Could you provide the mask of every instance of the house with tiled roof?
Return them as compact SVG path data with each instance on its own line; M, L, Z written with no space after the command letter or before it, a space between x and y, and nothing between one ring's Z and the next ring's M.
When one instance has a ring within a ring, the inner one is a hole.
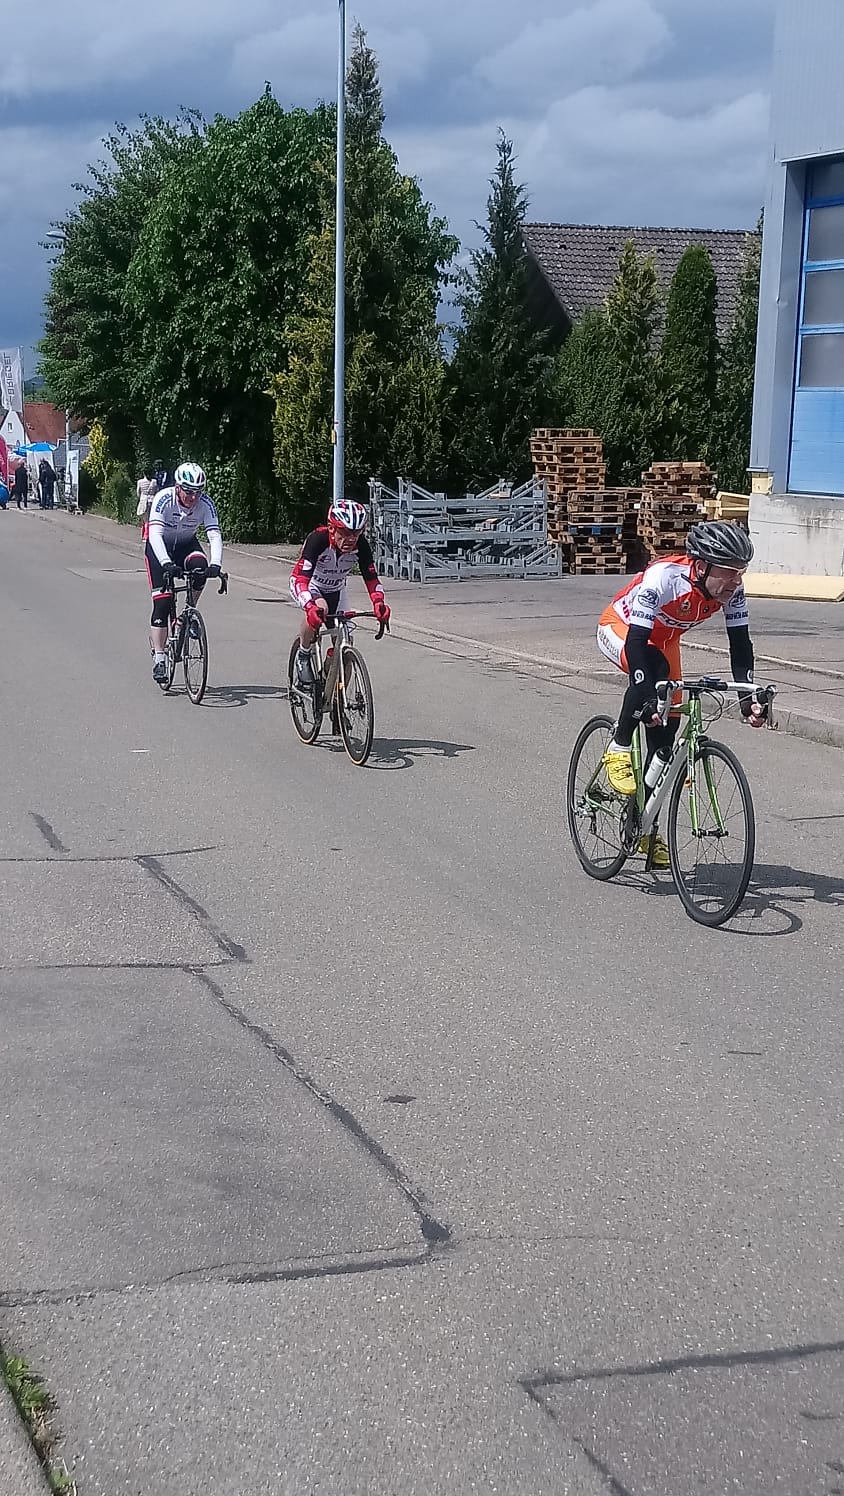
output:
M620 257L627 241L631 239L638 254L653 254L659 278L665 295L684 251L692 244L701 244L710 252L718 286L717 320L719 336L724 337L732 324L737 304L739 281L748 234L741 230L708 230L541 223L526 223L521 230L531 272L531 307L540 324L554 328L562 339L587 310L601 308L617 274Z
M65 436L65 411L47 402L26 401L24 407L24 420L28 441L32 443L47 443L54 448Z

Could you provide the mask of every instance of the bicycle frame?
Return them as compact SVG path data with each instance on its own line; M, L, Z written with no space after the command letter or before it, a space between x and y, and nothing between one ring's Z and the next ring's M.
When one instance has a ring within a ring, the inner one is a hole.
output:
M173 588L168 621L168 641L173 641L176 663L180 663L185 634L190 612L198 610L197 597L194 592L193 572L188 571L180 585L178 578L173 580ZM220 584L218 592L224 595L227 591L228 573L222 571L219 578ZM181 594L185 594L185 605L180 615L177 610L177 596Z
M774 727L772 708L776 687L772 685L760 688L737 682L704 677L694 681L664 681L657 684L657 697L660 703L659 715L665 725L671 712L679 713L682 719L671 748L671 754L657 783L650 792L645 784L642 743L645 727L639 723L632 739L631 753L636 781L637 835L643 837L651 834L678 778L685 772L688 777L690 818L693 834L699 835L698 796L694 770L697 749L706 736L700 697L703 692L734 692L743 696L752 691L758 701L769 708L769 726ZM720 835L726 834L710 763L704 759L704 773L712 810ZM587 800L602 773L600 764L584 793ZM689 700L678 707L672 706L676 692L686 692Z
M352 632L348 618L344 615L337 615L327 620L328 631L333 645L333 653L323 688L325 703L331 705L338 682L341 677L345 688L345 674L340 677L340 666L343 651L352 645ZM316 638L316 662L318 678L321 678L324 663L321 646L322 633Z

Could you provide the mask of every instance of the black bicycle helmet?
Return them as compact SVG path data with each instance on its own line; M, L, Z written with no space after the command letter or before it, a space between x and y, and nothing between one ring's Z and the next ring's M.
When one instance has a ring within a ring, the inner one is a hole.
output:
M740 526L727 521L702 521L692 525L687 534L685 546L686 554L709 565L739 568L747 567L753 556L754 549L748 533Z

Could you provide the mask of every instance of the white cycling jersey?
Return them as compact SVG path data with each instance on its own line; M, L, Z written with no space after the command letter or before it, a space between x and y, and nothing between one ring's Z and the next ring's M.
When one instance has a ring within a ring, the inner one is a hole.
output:
M211 554L211 564L219 566L222 561L222 539L218 517L212 501L204 492L193 507L189 509L180 503L174 486L163 489L154 499L149 516L149 527L148 538L153 551L162 565L171 560L169 547L178 541L187 541L195 536L200 526L204 526L208 537Z

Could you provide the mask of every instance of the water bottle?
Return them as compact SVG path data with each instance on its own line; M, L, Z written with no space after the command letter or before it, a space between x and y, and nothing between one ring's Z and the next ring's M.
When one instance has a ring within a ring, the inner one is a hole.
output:
M646 786L650 791L654 788L664 771L670 755L670 751L660 747L653 755L645 773L644 780Z

